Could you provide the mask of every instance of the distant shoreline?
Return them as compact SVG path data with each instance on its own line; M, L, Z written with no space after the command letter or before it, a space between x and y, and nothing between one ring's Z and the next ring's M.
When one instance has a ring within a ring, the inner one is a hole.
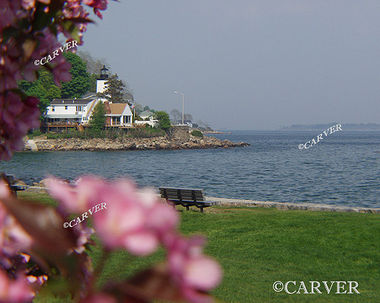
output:
M330 123L305 125L299 124L301 125L293 125L281 128L280 131L312 131L325 129L330 127L333 125L337 124L336 122L332 122ZM348 131L380 131L380 124L373 123L369 123L365 124L364 123L360 124L346 123L347 124L341 123L339 124L342 124L342 129Z
M287 132L285 131L294 132L311 131L320 131L324 129L322 128L317 128L313 129L280 129L276 131L283 132ZM342 129L343 131L356 132L380 132L380 129L353 129L343 128L343 126L342 125Z

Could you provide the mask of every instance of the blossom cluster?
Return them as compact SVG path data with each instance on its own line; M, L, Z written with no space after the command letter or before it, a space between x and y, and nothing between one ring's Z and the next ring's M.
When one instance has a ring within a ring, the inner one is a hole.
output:
M32 299L34 294L31 283L28 282L29 277L39 279L31 276L27 277L26 265L30 258L28 255L19 253L30 248L32 244L32 239L22 228L17 222L14 217L7 213L6 209L0 204L0 302L28 302ZM4 198L10 195L5 183L1 180L0 189L0 196Z
M83 44L83 34L86 30L86 24L92 21L88 18L89 13L84 9L82 3L92 8L97 16L102 17L100 11L107 8L108 0L72 0L62 1L40 0L0 0L0 160L9 160L14 150L18 150L22 145L22 139L29 129L37 127L39 123L39 115L38 102L25 96L18 88L17 82L20 80L35 81L38 75L38 67L32 62L51 53L60 46L57 36L61 33L66 37L68 41L76 40ZM60 82L70 81L71 77L69 72L71 67L64 57L60 57L44 67L53 73L55 83L60 86ZM30 117L24 121L23 117ZM14 120L10 123L10 117ZM17 109L12 110L13 106ZM16 131L10 134L12 130Z
M145 256L155 252L161 244L167 252L168 271L172 280L179 288L183 297L190 302L209 302L210 298L201 293L212 289L219 284L221 277L221 269L218 263L209 257L204 255L202 251L205 241L202 237L184 238L177 230L179 219L178 215L174 208L170 207L159 198L152 189L137 190L134 184L128 180L124 179L111 183L97 177L85 176L78 180L75 186L66 183L54 178L48 179L47 183L50 195L60 202L59 209L64 213L80 213L96 205L101 201L107 201L107 210L93 215L93 222L96 233L108 250L123 249L136 256Z
M23 202L14 198L4 182L0 180L0 302L8 302L25 303L30 301L44 283L56 279L46 264L53 264L76 287L78 295L76 302L83 303L109 302L117 303L120 298L128 298L132 301L162 299L173 301L184 301L198 303L212 302L212 298L206 293L219 284L222 276L221 268L217 262L203 253L205 239L199 236L183 237L178 230L179 217L175 209L171 207L151 189L138 190L132 182L126 179L110 182L96 176L84 176L73 185L52 177L47 180L48 193L59 203L57 207L36 205L27 201ZM139 275L137 286L133 279L119 284L107 284L101 289L95 287L100 271L93 269L86 250L96 243L90 237L95 233L100 241L103 254L122 249L137 257L142 257L152 254L160 247L166 249L166 263ZM106 201L107 208L100 212L92 213L92 228L87 226L87 220L68 229L63 227L63 223L67 218L99 205L99 201ZM148 289L153 285L164 284L157 292ZM37 269L34 274L28 265L32 262ZM171 297L164 297L165 293L173 293ZM71 264L68 272L66 264ZM31 215L35 223L31 222Z

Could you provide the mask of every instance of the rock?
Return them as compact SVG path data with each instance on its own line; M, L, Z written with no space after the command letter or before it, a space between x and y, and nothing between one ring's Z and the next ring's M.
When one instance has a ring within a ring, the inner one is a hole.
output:
M39 182L33 182L33 186L38 187L46 187L46 183L47 179L44 179Z
M17 179L16 181L15 179L14 185L21 186L27 186L27 185L24 181Z
M221 140L214 137L209 137L197 138L190 136L188 138L183 129L179 129L175 133L165 137L145 138L129 138L105 139L101 138L85 139L69 138L71 139L48 139L40 138L34 141L39 151L50 151L65 150L63 151L78 150L97 151L106 150L134 150L173 149L187 149L222 148L226 148L240 146L248 146L248 143L242 142L234 143L228 140ZM28 150L27 145L23 150Z

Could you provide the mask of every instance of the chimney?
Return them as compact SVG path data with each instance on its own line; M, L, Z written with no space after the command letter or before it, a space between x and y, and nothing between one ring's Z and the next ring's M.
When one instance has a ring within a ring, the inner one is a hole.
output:
M109 101L104 101L105 108L106 114L111 114L111 110L110 106Z

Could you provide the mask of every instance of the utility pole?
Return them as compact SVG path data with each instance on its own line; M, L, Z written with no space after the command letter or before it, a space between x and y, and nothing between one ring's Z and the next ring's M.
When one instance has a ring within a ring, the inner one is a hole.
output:
M182 95L182 125L184 125L184 100L185 96L184 93L178 92L179 91L174 91L175 94L179 94Z

